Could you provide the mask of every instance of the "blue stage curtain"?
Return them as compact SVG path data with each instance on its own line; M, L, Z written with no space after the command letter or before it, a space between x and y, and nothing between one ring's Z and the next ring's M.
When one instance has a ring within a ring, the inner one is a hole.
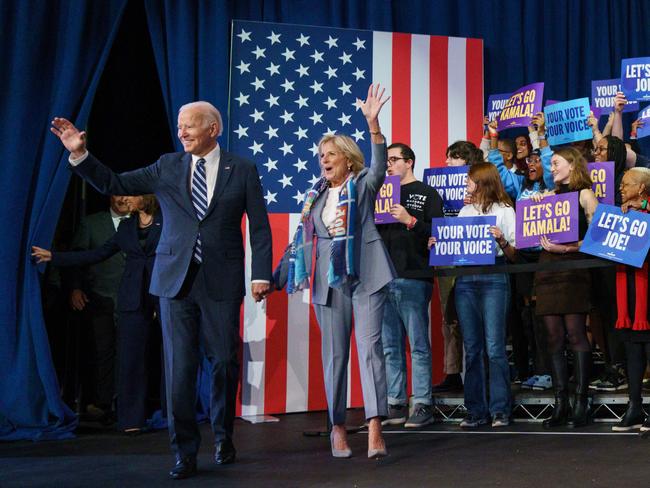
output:
M332 0L320 2L309 0L223 0L193 3L174 0L145 0L148 22L171 129L175 135L177 109L181 104L200 99L211 101L226 115L228 104L230 25L232 19L302 24L423 34L480 38L484 40L484 68L485 94L509 92L529 83L545 81L545 98L560 100L590 96L592 80L620 77L620 59L650 55L650 3L646 0L557 0L540 2L535 0L435 0ZM631 116L626 116L627 131ZM650 144L642 140L644 148Z
M3 94L0 106L0 193L3 199L1 218L3 235L0 250L0 422L0 439L60 439L72 436L77 423L76 415L62 402L53 366L43 317L38 273L30 258L30 244L50 247L69 179L69 172L65 167L67 155L56 137L49 133L50 119L56 115L69 117L81 127L85 125L98 81L113 41L126 0L105 0L101 2L88 2L84 0L54 1L24 1L3 2L0 17L3 32L0 44L0 90Z

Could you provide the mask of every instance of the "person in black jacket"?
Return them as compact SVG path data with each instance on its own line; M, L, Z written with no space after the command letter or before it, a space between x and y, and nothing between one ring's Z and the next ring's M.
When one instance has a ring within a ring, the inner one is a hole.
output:
M36 246L32 246L32 255L37 263L48 262L55 266L77 266L101 262L120 252L124 253L126 261L117 296L118 328L117 355L118 370L117 391L118 428L126 433L139 433L145 426L147 413L148 359L152 352L159 355L160 341L158 299L148 292L157 247L162 227L162 218L156 198L152 195L127 197L132 217L121 222L116 233L101 246L93 250L70 252L53 252Z
M406 427L421 427L433 422L432 401L432 367L428 312L433 289L433 270L428 263L427 241L431 234L432 217L443 217L443 202L437 191L432 187L416 179L413 173L415 155L410 147L402 143L393 143L388 148L388 175L400 176L400 204L392 205L391 215L399 222L377 226L386 246L398 276L385 286L387 296L382 323L382 339L386 368L389 410L385 424L395 425L404 423ZM407 420L408 407L405 335L409 341L412 361L413 413ZM423 270L428 276L422 276Z

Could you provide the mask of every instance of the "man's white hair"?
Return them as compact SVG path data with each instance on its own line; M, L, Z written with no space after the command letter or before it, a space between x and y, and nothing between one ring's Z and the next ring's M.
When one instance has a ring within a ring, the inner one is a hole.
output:
M197 101L182 105L179 109L178 114L188 109L198 109L201 115L204 126L206 126L214 122L216 122L218 126L218 130L217 137L221 136L223 129L223 124L220 112L211 103L204 101Z

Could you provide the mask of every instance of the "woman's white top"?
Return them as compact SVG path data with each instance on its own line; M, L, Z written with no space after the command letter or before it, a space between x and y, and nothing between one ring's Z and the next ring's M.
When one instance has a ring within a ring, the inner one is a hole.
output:
M333 223L336 219L336 212L339 199L340 192L344 185L340 185L340 186L328 189L327 198L321 214L321 218L325 226L329 229Z
M496 226L502 231L505 238L511 246L515 247L515 227L516 223L515 216L515 212L513 208L504 204L500 203L498 204L492 204L487 213L482 213L481 206L473 204L465 205L460 211L457 217L488 216L492 215L496 216ZM497 244L497 256L504 256L503 250Z

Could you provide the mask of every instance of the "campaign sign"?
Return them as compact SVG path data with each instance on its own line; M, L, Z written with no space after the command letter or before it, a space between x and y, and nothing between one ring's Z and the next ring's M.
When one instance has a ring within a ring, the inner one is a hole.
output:
M496 243L494 237L489 233L489 228L496 225L496 216L473 216L471 217L448 217L432 219L432 236L436 238L436 242L431 248L429 262L430 266L449 265L454 265L458 266L471 265L494 264L495 260Z
M599 108L592 104L591 103L590 109L596 119L600 119L600 117L604 114L603 109Z
M614 171L614 161L608 161L606 162L600 162L588 163L588 170L593 183L592 185L592 189L599 202L609 205L613 205L614 203L615 186Z
M639 126L637 130L637 139L639 139L650 135L650 105L647 107L638 114L639 118L644 122L643 126Z
M536 202L531 199L520 200L516 202L516 230L515 239L518 249L540 246L540 237L545 236L554 243L578 242L578 213L579 207L578 192L571 192L558 195L553 195L543 198L540 202Z
M596 80L592 81L592 93L591 97L592 103L592 110L597 119L602 115L611 113L614 109L614 98L617 92L621 91L621 86L620 79L610 79L608 80ZM628 100L623 112L639 111L639 102ZM599 109L598 116L593 108Z
M443 206L444 214L449 216L456 215L464 205L463 201L465 197L466 189L466 183L469 166L458 166L456 167L448 167L428 168L424 170L424 182L438 191L443 201Z
M650 57L644 57L642 58L633 58L623 59L621 63L621 82L622 90L628 100L650 100Z
M400 176L387 176L384 181L378 192L375 203L375 224L381 224L394 223L399 222L390 213L391 206L395 204L400 204L400 200L401 196L400 191Z
M545 106L553 105L561 102L560 100L548 99L547 99L544 105Z
M619 207L608 205L598 205L579 251L613 261L641 268L650 247L650 241L648 229L650 225L650 215L635 211L623 213Z
M512 93L498 117L498 130L500 131L515 127L529 127L532 118L537 112L541 111L543 98L544 83L535 83L523 87Z
M498 94L490 95L488 99L487 106L487 112L488 118L490 122L496 119L499 115L505 106L509 99L511 95L509 92L504 94Z
M561 102L544 108L546 126L547 130L546 134L549 145L554 146L592 138L592 130L587 121L590 111L589 98L583 98Z

